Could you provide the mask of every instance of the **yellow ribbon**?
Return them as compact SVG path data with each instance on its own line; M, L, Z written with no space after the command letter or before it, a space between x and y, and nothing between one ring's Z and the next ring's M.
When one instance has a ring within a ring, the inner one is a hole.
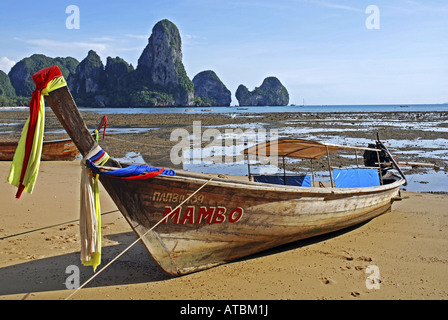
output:
M36 128L30 156L22 184L25 186L24 191L30 194L32 193L38 175L42 150L45 119L45 108L44 95L47 95L51 92L67 85L65 79L62 77L58 77L48 83L47 87L41 91L40 103ZM30 119L28 118L23 128L21 137L12 162L9 174L7 178L7 182L14 186L19 187L20 183L20 178L22 170L23 161L25 156L25 150L26 138Z
M81 242L81 261L84 266L92 266L95 272L97 267L101 262L101 214L99 194L99 186L98 184L99 174L93 174L89 168L85 165L85 160L93 156L102 149L97 145L93 150L86 155L81 163L83 168L81 172L81 195L80 220ZM98 164L100 166L104 165L109 158L109 154L106 153L99 159ZM96 141L98 143L98 131L95 129Z

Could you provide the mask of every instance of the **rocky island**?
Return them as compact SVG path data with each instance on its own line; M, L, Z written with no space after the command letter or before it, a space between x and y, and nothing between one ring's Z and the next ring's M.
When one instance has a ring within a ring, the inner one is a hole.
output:
M35 86L32 80L32 75L40 69L55 65L59 66L78 105L82 107L173 107L196 106L229 106L232 99L231 92L211 69L199 73L190 81L182 61L182 43L180 33L175 24L166 19L160 21L153 27L152 32L135 68L120 57L108 57L105 67L100 57L95 51L90 50L87 55L81 62L71 57L61 58L51 58L41 54L35 54L20 61L11 69L8 75L0 70L0 106L27 105ZM276 77L269 77L264 80L262 85L251 92L242 85L237 89L236 96L241 106L277 105L287 105L289 100L288 92Z
M238 88L236 92L236 97L238 101L240 106L284 106L288 105L289 101L289 95L287 90L276 77L266 77L260 87L256 87L253 91L249 91L248 88L241 84Z
M197 101L201 105L224 106L230 106L231 102L231 93L218 77L214 71L208 70L199 73L193 78L194 90L195 97L201 100Z

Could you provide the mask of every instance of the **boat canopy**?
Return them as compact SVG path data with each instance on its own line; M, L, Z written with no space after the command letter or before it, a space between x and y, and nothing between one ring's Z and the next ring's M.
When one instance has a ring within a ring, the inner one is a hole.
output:
M253 155L261 155L270 156L272 151L274 156L276 154L283 157L293 157L311 159L318 159L329 154L330 153L345 149L366 150L378 152L382 150L371 148L355 147L330 144L300 139L282 139L265 142L251 147L244 150L244 154Z

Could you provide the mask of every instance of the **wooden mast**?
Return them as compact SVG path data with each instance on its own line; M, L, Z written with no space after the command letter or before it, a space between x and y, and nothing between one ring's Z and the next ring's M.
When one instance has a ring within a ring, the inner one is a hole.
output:
M72 139L74 143L83 156L84 156L93 148L96 143L80 114L75 102L67 86L65 86L51 92L44 97L46 101L51 108L62 125Z

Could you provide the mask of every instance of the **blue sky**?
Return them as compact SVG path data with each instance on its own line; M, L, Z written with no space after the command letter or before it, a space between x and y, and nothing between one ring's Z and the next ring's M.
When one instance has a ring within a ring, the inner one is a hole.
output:
M190 79L203 70L214 70L233 95L239 84L244 84L251 90L260 85L266 76L277 76L290 92L290 103L301 104L304 98L306 104L417 104L448 102L448 0L415 1L411 0L241 0L167 0L93 1L77 0L63 1L26 1L3 1L0 13L0 69L7 72L14 63L35 53L41 53L52 57L71 56L81 61L90 49L95 50L105 63L107 56L119 56L135 66L140 55L146 45L154 24L163 19L169 19L178 26L182 37L183 61ZM80 10L80 29L66 29L66 7L75 4ZM379 29L368 29L365 22L373 12L365 13L368 5L375 5L379 12Z

